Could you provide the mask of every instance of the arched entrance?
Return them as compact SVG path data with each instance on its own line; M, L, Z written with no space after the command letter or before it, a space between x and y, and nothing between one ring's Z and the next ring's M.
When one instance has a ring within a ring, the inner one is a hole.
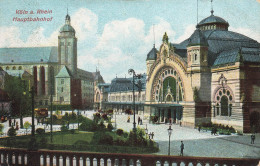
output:
M184 90L183 83L182 79L179 74L174 68L169 66L165 66L158 72L153 82L153 87L151 95L151 97L155 102L149 106L153 107L153 116L159 117L158 118L158 123L177 123L181 121L183 112L183 106L179 103L184 100L185 96L184 95Z

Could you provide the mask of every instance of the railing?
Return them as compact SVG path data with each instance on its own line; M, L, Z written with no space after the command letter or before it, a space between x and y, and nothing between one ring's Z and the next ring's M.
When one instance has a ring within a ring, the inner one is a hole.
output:
M192 166L213 166L217 165L219 166L223 165L230 166L228 165L243 166L254 166L258 165L259 161L258 159L246 159L224 158L214 158L192 157L171 156L155 155L127 154L98 153L78 152L56 151L46 150L32 151L28 151L24 149L0 149L0 165L18 165L41 166L67 166L65 165L74 166L95 166L93 165L102 166L100 165L107 166L109 165L114 166L131 166L129 165L136 166L157 166L168 165L172 166L173 164L177 166Z

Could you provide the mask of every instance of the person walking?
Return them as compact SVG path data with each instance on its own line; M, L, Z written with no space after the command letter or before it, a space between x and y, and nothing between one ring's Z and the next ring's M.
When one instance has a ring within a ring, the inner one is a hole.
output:
M251 136L251 144L254 144L255 136L253 133Z
M181 142L181 146L180 147L181 151L180 156L183 156L184 145L182 140Z

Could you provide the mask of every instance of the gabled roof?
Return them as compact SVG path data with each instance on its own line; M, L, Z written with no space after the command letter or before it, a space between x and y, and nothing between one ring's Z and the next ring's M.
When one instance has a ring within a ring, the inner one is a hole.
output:
M58 54L58 48L56 47L23 47L19 48L0 48L0 63L5 64L17 64L36 63L41 63L54 62L58 62L58 58L57 60Z
M67 67L65 66L63 66L63 67L55 77L58 78L70 78L71 76L71 75Z

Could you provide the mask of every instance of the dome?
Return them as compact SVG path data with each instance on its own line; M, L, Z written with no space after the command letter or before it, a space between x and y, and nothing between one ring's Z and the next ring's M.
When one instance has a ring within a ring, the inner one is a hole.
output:
M198 29L197 28L188 40L189 42L188 46L200 45L204 46L208 46L208 44L202 32Z
M60 32L74 32L75 34L75 29L70 25L68 24L66 24L60 28Z
M206 18L201 21L200 21L198 25L201 26L201 25L214 23L225 24L229 25L227 21L226 22L223 18L216 16L215 17L212 13L212 15Z
M155 47L155 45L147 55L147 59L145 60L156 60L157 58L157 53L158 51Z

